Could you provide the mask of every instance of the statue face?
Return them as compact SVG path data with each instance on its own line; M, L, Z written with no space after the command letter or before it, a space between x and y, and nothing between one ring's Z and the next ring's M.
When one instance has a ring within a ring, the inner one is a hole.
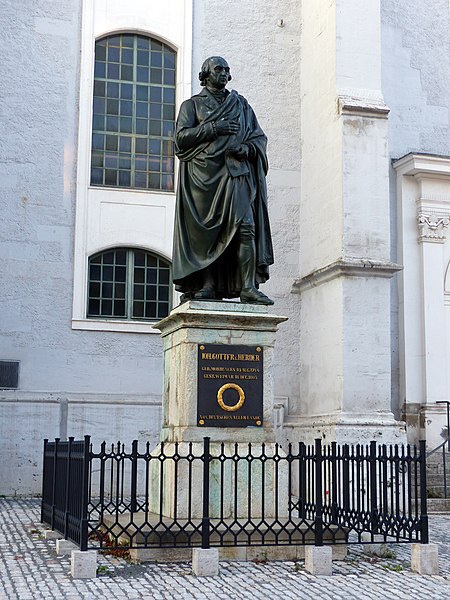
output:
M219 90L224 89L227 84L230 73L230 69L227 62L222 58L216 57L211 59L209 64L210 68L210 72L206 80L206 85Z

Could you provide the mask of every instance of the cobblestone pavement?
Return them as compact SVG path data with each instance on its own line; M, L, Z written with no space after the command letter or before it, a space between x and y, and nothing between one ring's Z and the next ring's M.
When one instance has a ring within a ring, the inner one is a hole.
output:
M305 571L303 561L256 563L221 562L219 576L200 579L192 576L190 563L132 565L125 559L110 555L100 555L97 579L75 580L71 578L69 557L56 556L54 541L44 541L42 534L44 528L39 522L39 501L35 499L0 499L0 598L7 600L50 599L54 600L141 599L262 599L266 600L292 598L299 599L381 599L444 599L450 595L450 516L434 516L430 518L431 541L439 544L440 576L423 576L410 572L410 547L406 545L393 545L389 547L394 557L388 559L370 558L362 554L361 547L351 546L347 560L333 562L333 576L312 576Z

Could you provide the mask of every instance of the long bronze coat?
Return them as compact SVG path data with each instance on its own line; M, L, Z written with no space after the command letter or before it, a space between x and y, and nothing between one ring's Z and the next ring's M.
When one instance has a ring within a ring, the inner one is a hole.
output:
M273 253L267 206L266 176L268 167L266 152L267 139L260 127L253 111L246 99L233 90L227 96L223 103L219 103L205 87L202 92L182 104L177 121L175 137L176 154L180 160L179 181L177 192L173 255L173 279L177 289L188 294L197 291L202 285L201 270L211 265L218 299L239 297L241 286L238 261L236 233L244 217L252 205L256 228L256 284L264 282L269 278L268 266L273 264ZM216 137L212 123L223 118L240 122L240 129L237 134ZM252 160L238 161L227 152L232 146L248 144Z

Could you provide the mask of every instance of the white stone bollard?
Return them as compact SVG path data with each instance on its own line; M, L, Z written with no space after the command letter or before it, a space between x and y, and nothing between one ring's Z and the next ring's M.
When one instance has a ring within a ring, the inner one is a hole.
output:
M314 575L332 575L332 550L331 546L305 546L305 569L310 573Z
M57 539L56 542L56 552L58 556L70 555L73 550L77 549L77 546L72 542L68 540L64 539Z
M219 554L217 548L204 549L200 548L194 548L192 552L192 570L195 575L200 577L207 576L214 576L218 575L219 569Z
M439 575L438 546L435 544L422 544L416 543L411 546L411 570L423 575Z
M97 551L87 551L73 550L71 554L71 574L73 578L80 579L84 579L95 578L97 573Z

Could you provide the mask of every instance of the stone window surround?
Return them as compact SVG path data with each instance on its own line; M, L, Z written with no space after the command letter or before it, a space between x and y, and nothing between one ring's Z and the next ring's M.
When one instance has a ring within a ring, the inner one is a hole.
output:
M112 0L83 0L82 30L81 35L80 94L77 163L77 177L72 328L99 331L157 333L149 321L132 321L86 318L86 309L88 270L88 257L107 249L119 246L140 248L155 253L171 262L171 254L175 196L174 192L96 188L90 185L90 156L92 124L92 105L95 40L114 33L128 32L149 36L171 46L177 53L176 110L183 100L191 96L192 14L192 0L173 0L179 6L168 14L166 3L162 0L157 0L149 13L147 0L129 0L125 7ZM75 151L66 148L66 153ZM177 297L174 292L174 304Z

